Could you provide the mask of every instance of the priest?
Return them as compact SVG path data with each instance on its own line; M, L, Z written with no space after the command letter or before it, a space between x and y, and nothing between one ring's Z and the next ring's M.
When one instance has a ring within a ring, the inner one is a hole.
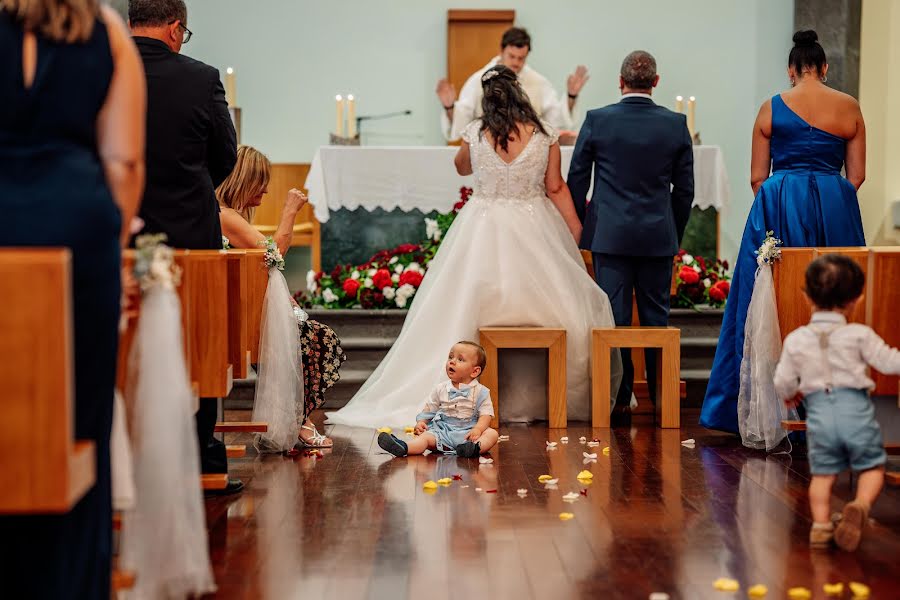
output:
M586 67L579 65L567 80L568 98L559 97L548 79L525 64L531 49L531 38L525 29L512 27L503 34L500 45L501 53L481 69L469 77L463 86L458 98L455 88L446 78L438 82L436 93L444 109L441 116L443 133L449 142L458 140L465 127L473 120L481 116L482 87L481 76L494 65L501 63L516 72L538 115L559 130L570 130L573 126L572 112L579 93L589 78Z

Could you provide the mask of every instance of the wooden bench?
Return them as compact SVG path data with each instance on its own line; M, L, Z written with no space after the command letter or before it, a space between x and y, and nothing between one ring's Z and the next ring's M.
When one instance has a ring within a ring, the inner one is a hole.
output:
M481 344L487 354L487 363L480 380L490 391L495 415L491 425L495 428L499 426L500 410L500 392L498 378L498 349L504 348L527 349L547 349L549 357L548 364L548 415L550 428L563 428L567 426L566 388L566 331L562 329L527 327L487 327L479 330Z
M592 388L592 426L608 428L610 424L610 399L611 377L610 352L615 348L660 348L657 358L657 388L659 396L656 401L656 414L658 426L662 428L680 428L680 395L679 391L680 353L680 330L672 327L616 327L618 328L592 328L591 358Z
M73 349L71 254L67 249L4 248L0 253L0 373L4 386L3 417L0 421L0 514L47 514L68 512L95 483L95 442L74 440Z

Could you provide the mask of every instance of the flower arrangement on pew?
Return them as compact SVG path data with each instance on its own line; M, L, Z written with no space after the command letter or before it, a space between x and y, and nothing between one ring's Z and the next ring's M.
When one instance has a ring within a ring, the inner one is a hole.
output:
M472 192L471 188L463 187L460 191L460 198L450 213L438 215L436 219L425 218L425 239L418 244L402 244L390 250L382 250L373 255L367 262L360 265L338 265L330 273L310 271L307 275L307 291L294 294L298 304L308 308L318 307L330 309L351 308L374 309L405 309L414 297L424 278L428 266L457 215L467 202Z
M277 245L271 236L265 239L265 241L260 241L259 245L265 247L264 265L268 268L274 268L283 272L285 265L285 261L279 250Z
M675 258L675 278L677 287L672 299L672 306L678 308L688 308L697 309L701 304L716 308L720 308L725 305L730 291L730 277L728 273L729 265L727 261L716 259L705 258L701 256L692 256L682 249Z

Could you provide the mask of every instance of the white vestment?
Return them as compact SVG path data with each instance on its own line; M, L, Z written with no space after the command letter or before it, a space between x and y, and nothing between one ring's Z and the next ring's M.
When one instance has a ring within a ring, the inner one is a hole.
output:
M569 109L567 97L559 97L548 79L526 65L518 75L520 83L527 94L539 117L546 121L557 130L570 130L573 125L573 118ZM481 69L469 77L463 86L454 107L452 124L445 111L441 111L441 125L443 134L448 141L457 141L468 124L482 115L481 107L483 95L481 77L488 70L500 62L501 57L497 56Z

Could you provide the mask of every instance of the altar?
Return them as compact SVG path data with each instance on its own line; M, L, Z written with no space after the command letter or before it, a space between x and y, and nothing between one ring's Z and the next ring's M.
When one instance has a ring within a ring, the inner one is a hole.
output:
M385 220L384 211L414 212L419 223L419 211L424 214L449 212L459 199L459 187L474 185L472 176L459 177L452 161L458 148L451 146L388 147L384 146L322 146L315 153L305 185L311 206L318 221L323 224L323 256L329 256L328 238L345 242L354 229L359 227L359 217L351 219L355 226L345 223L340 234L328 235L328 223L337 212L363 210L373 213L366 225L384 228ZM730 198L728 178L721 147L710 145L694 145L695 195L691 222L686 238L692 235L706 240L706 251L691 249L698 253L715 254L717 215L728 206ZM561 148L563 177L567 176L574 148L570 146ZM419 241L415 238L391 240L396 243ZM361 236L359 243L365 245L370 236ZM326 268L333 261L326 258L322 263ZM349 259L341 255L341 261Z

